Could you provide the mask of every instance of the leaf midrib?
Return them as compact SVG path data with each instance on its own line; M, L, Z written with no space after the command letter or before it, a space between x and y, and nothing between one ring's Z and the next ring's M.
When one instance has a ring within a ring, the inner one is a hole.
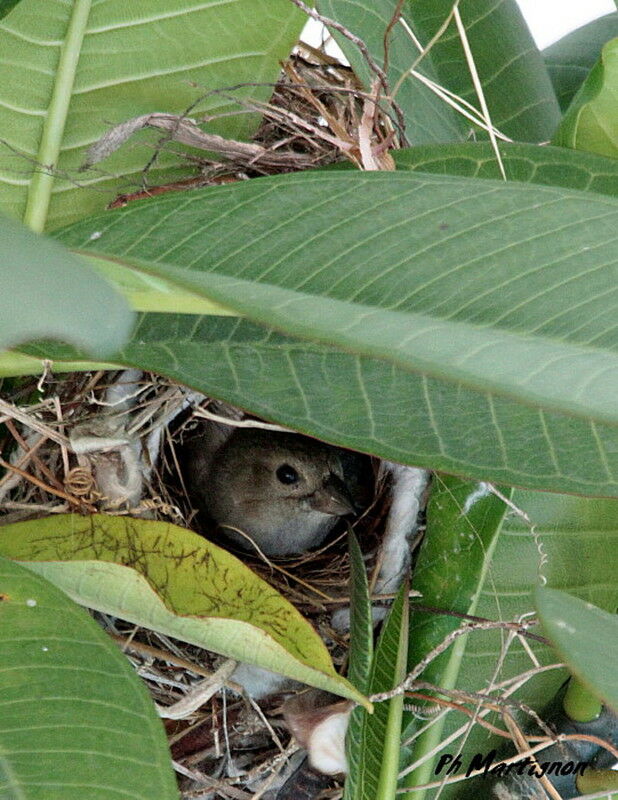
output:
M58 162L81 50L91 8L91 0L74 0L64 40L60 47L58 67L55 73L49 107L44 121L36 160L38 164L54 168ZM33 172L28 192L23 222L36 232L43 232L45 226L55 178L51 169L40 169Z

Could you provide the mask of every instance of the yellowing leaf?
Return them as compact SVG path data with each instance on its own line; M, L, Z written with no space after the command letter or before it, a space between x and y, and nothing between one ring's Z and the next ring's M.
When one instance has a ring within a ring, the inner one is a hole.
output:
M231 554L194 533L169 523L103 515L60 515L9 525L0 530L0 554L20 562L60 587L77 602L209 649L232 658L239 659L367 704L362 695L336 673L326 647L314 629L288 601Z

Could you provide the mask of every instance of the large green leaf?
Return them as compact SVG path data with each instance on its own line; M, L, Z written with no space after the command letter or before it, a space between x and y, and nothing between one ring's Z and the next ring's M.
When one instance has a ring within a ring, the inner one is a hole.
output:
M390 93L397 89L395 99L401 110L406 124L405 132L408 140L415 144L438 142L457 141L464 138L466 128L463 122L452 109L430 89L413 76L406 77L398 88L400 80L416 62L419 52L403 24L390 25L396 5L392 0L375 0L367 4L360 4L351 0L320 0L318 7L322 13L342 24L364 42L370 55L380 68L384 68L384 39L387 28L391 28L388 46L388 62L386 71ZM353 67L356 75L363 81L366 90L370 90L377 77L355 44L332 28L331 33L335 38ZM415 69L434 81L439 80L428 55ZM406 23L411 24L410 8L404 4L402 16Z
M618 223L618 201L602 195L555 188L419 174L307 174L256 180L221 190L193 192L179 207L177 199L163 198L65 229L60 238L70 246L143 261L144 268L261 322L307 340L305 344L235 320L144 317L131 345L119 356L120 361L154 369L304 431L400 461L536 488L616 495L618 467L614 304L616 257L612 231Z
M117 800L131 796L135 800L172 800L178 796L163 727L146 690L123 654L87 614L47 581L20 566L0 558L0 648L3 656L0 672L0 796L5 800Z
M33 339L48 337L68 341L98 356L106 355L120 347L128 339L133 321L133 316L128 305L117 290L96 274L79 258L69 252L55 241L33 233L13 220L0 216L0 350Z
M618 35L618 13L613 12L590 22L567 35L544 50L543 56L559 102L562 109L566 111L577 91L598 59L604 44Z
M616 670L618 659L618 619L615 608L609 613L589 603L565 593L539 586L536 591L536 606L545 632L569 667L589 689L611 707L618 712L618 674Z
M460 3L459 8L493 124L510 138L521 141L544 141L552 135L559 120L559 109L546 68L515 0L477 0ZM472 82L459 35L453 21L431 50L431 62L442 84L478 108L479 104ZM453 5L452 0L414 0L410 5L413 27L424 47L429 43L451 11Z
M491 575L493 556L506 506L483 487L453 478L436 476L430 497L427 513L427 531L421 547L414 573L414 588L422 594L422 603L460 613L475 614L482 590ZM443 638L461 625L458 617L425 612L415 612L412 604L409 657L409 669L413 669ZM462 638L446 652L434 660L422 674L422 679L451 690L459 685L459 676L466 651L466 641ZM410 756L413 761L420 758L436 747L441 739L445 720L434 725L417 740ZM406 786L425 783L431 779L433 765L430 761L407 777ZM410 735L419 723L409 719L405 736Z
M33 229L53 228L104 207L118 188L141 184L141 173L160 134L142 141L147 146L128 145L105 163L105 169L78 175L86 150L112 125L139 115L158 111L182 113L202 97L190 114L218 115L239 109L228 95L211 92L245 82L252 82L234 96L266 99L273 90L267 85L278 77L279 60L287 56L303 25L303 16L288 0L237 0L230 2L179 0L111 0L107 2L47 0L22 0L0 24L0 58L3 79L0 88L0 208L25 220ZM239 138L254 132L257 117L238 114L209 122L208 131ZM177 157L164 157L149 178L153 183L180 176ZM51 177L41 165L56 167L57 177Z
M524 144L500 143L499 150L507 180L583 190L618 196L618 161L593 154L573 151L569 149L547 146L543 147ZM475 142L456 144L413 147L392 152L398 170L413 170L426 173L457 175L473 178L500 179L501 174L494 150L489 143Z
M362 702L362 695L336 673L328 652L320 637L292 605L234 556L194 533L164 522L99 515L88 516L58 515L52 517L8 525L0 529L0 553L25 564L64 590L77 602L209 649L227 656L259 666Z
M605 609L615 610L618 600L618 585L615 578L618 567L618 502L530 492L514 492L512 502L526 513L531 524L509 510L500 527L494 530L493 552L487 548L486 536L499 520L496 498L489 494L486 486L467 484L450 477L438 481L430 499L427 536L419 557L413 588L423 588L423 603L466 611L466 606L481 617L493 620L514 620L534 610L534 591L541 573L551 587L564 589ZM503 659L504 635L495 630L463 636L423 674L423 678L450 687L455 681L459 689L477 691L533 668L533 664L520 642L514 642ZM412 615L410 664L418 661L442 639L446 629L454 624L436 616ZM566 674L555 670L538 675L515 693L514 698L541 711L557 691ZM451 741L443 752L455 753L463 741L463 764L476 752L486 753L503 742L476 725L464 740ZM542 666L560 660L553 649L533 641L527 642ZM466 723L466 717L451 711L442 730L441 740ZM426 757L436 736L429 731L417 745L413 758ZM408 784L433 779L431 764L426 762L424 768L408 779ZM458 795L461 784L445 789L445 798ZM410 735L420 723L411 722L405 734ZM477 582L471 586L468 579L476 570Z
M614 38L603 47L601 57L589 74L573 100L553 140L555 144L617 158L618 154L618 38Z
M545 67L515 0L477 0L460 5L461 16L493 124L509 137L525 141L542 141L550 137L559 121L559 108ZM412 144L460 140L465 132L475 127L461 116L458 120L444 100L433 97L417 77L407 74L396 96L406 118L408 138ZM411 29L423 47L427 46L449 15L453 6L452 0L415 0L404 5L400 22L392 26L388 56L388 78L392 90L417 61L419 52L406 28ZM452 21L447 29L415 69L480 109L479 99L473 86L461 39ZM398 4L393 0L382 0L369 4L356 3L351 0L321 0L319 9L342 23L365 42L372 57L381 67L384 62L384 36ZM353 43L339 35L337 40L367 87L376 78Z

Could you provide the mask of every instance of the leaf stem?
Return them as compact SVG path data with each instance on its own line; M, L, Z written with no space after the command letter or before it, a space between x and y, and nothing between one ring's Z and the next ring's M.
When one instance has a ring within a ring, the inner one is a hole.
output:
M54 180L53 172L58 160L83 40L91 6L91 0L74 0L65 38L60 50L60 55L53 88L37 155L38 168L33 172L23 222L36 232L43 232L46 222Z

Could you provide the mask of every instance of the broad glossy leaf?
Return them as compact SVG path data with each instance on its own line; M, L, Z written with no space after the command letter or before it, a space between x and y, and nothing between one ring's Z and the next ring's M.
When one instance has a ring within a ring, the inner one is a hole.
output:
M163 198L66 229L60 237L70 246L141 261L144 269L308 342L304 344L236 321L146 317L120 361L154 369L304 431L403 462L538 488L616 495L618 416L614 318L616 254L612 231L618 223L618 201L602 195L565 189L418 174L307 174L256 180L222 190L195 192L179 207L176 199ZM91 242L93 224L101 237Z
M546 68L515 0L477 0L461 3L459 7L478 74L480 78L493 124L506 135L515 140L532 142L546 140L552 135L560 119L559 109ZM431 50L431 61L441 84L479 108L479 102L473 87L461 42L455 26L452 21L448 28ZM414 0L410 5L413 28L424 47L429 43L449 14L453 5L452 0Z
M61 515L9 525L0 529L0 553L23 563L61 588L77 602L237 659L268 669L362 702L362 696L336 673L326 647L317 633L292 605L234 556L192 532L167 523L101 515L86 516Z
M397 764L392 763L393 753L400 753L400 727L402 695L392 700L374 704L374 712L370 716L364 709L358 708L352 712L348 732L349 771L345 786L344 800L379 800L393 796L388 794L378 794L379 788L388 784L388 776L382 774L382 768L396 770ZM405 678L408 624L408 590L407 583L402 586L384 623L374 654L369 683L370 694L391 690Z
M34 339L56 338L69 342L97 356L107 355L120 347L128 339L134 319L128 305L119 292L106 280L100 277L81 258L77 257L53 240L33 233L13 220L0 216L0 350Z
M228 3L185 0L108 0L91 4L90 0L22 0L0 24L0 61L3 79L0 88L0 207L38 230L56 227L104 207L119 189L141 188L142 172L152 155L152 145L161 139L160 133L141 139L141 147L132 142L104 163L104 168L77 173L88 147L98 140L108 127L139 115L157 111L178 113L216 118L208 123L208 131L240 139L253 133L258 121L255 115L234 113L217 120L216 116L241 110L232 97L216 91L247 82L252 84L232 93L233 97L267 99L279 71L279 60L286 57L299 34L305 18L288 0L237 0ZM160 158L149 176L150 183L170 181L188 172L179 168L180 158L170 155ZM58 173L53 179L40 165L53 165Z
M507 180L567 188L618 196L618 161L593 154L573 151L565 148L522 144L500 143L499 150ZM392 152L398 170L411 170L427 173L500 180L501 174L494 150L488 142L471 142L459 144L412 147Z
M413 576L413 587L422 594L422 604L460 613L476 614L481 592L491 572L494 552L506 508L503 502L489 492L486 486L447 477L435 476L427 512L427 530L418 557ZM462 621L458 617L414 610L412 602L408 669L412 669L452 631L460 627ZM435 659L422 674L422 679L448 689L458 687L466 643L462 640ZM443 737L444 721L432 725L415 743L409 757L411 763L436 747ZM432 780L432 760L406 777L405 786L411 786ZM404 741L419 724L409 718L404 736ZM464 718L459 716L455 721L461 724Z
M417 144L424 143L458 141L464 139L466 126L451 107L413 76L402 78L417 61L419 51L405 26L401 22L391 27L388 48L388 61L386 69L390 93L395 93L395 99L400 108L406 123L405 133L409 141ZM364 42L373 60L383 69L385 60L384 43L385 33L391 22L395 8L394 0L374 0L370 3L364 4L348 0L320 0L318 6L321 13L339 22ZM330 30L367 90L371 88L377 76L355 44L335 30ZM432 58L429 54L414 68L433 81L438 81L438 77L432 65ZM411 25L411 5L404 4L402 14L405 25Z
M618 157L618 38L614 38L603 47L600 59L592 69L573 100L553 140L556 145L596 153L614 158Z
M118 800L129 796L135 800L174 800L178 795L163 727L148 694L121 650L86 613L47 581L11 561L0 559L0 648L3 654L0 675L0 750L0 796L7 799L36 800Z
M618 35L618 13L612 12L592 21L570 33L544 50L542 54L559 102L563 111L567 109L577 91L600 56L603 45Z
M371 674L374 661L374 637L372 609L369 594L367 570L355 534L351 530L348 537L350 556L350 640L348 678L354 686L367 694L370 690ZM350 799L359 788L357 780L365 739L364 730L366 723L365 715L359 708L351 713L346 738L346 754L349 776L346 780L346 800Z
M618 617L614 608L610 613L569 594L544 587L537 587L535 595L538 614L546 634L564 661L583 684L608 705L618 711L618 674L616 668L618 660Z
M513 620L534 610L533 594L541 572L551 587L565 589L585 600L611 610L618 604L618 585L615 579L618 567L618 500L598 500L531 492L514 492L512 502L527 514L535 530L520 517L508 511L494 539L492 552L482 546L483 527L476 529L466 508L478 515L484 504L495 505L496 499L487 494L487 486L466 484L446 477L437 483L430 501L427 538L417 568L418 580L427 587L421 602L461 610L469 603L474 614L491 620ZM485 690L491 681L499 682L532 668L533 664L521 644L514 641L503 659L504 634L492 631L472 634L463 639L423 675L448 686L454 678L458 688L466 690ZM516 692L515 698L540 711L550 701L565 678L564 670L552 670L536 676ZM410 662L421 657L442 639L444 623L441 618L412 615ZM476 725L465 740L462 762L476 752L486 753L502 742ZM527 641L542 666L559 661L554 650L534 641ZM468 721L463 715L451 712L446 720L441 741ZM414 758L425 755L434 741L430 732L417 746ZM433 779L430 763L425 768L407 781ZM479 578L475 588L461 589L475 569ZM445 789L445 797L455 797L461 790L461 784ZM459 740L449 743L444 752L456 752ZM416 723L411 723L405 735L412 734ZM477 548L477 555L467 552L468 547ZM466 531L475 537L466 541ZM416 578L412 587L420 588Z

